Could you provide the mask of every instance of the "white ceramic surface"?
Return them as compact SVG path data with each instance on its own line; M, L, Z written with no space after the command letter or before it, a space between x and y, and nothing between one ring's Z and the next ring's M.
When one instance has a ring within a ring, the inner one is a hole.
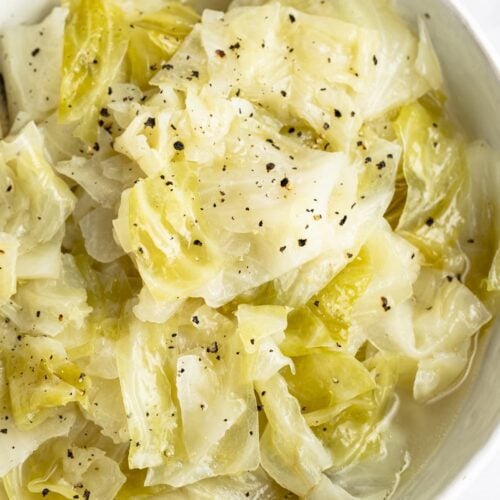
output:
M438 450L425 466L404 487L396 498L408 500L492 500L500 498L500 468L497 474L490 472L486 478L490 485L482 488L479 495L476 480L500 452L500 393L497 382L500 378L500 321L483 341L484 358L476 373L464 403L464 408ZM481 48L483 35L478 24L472 21L472 28L454 7L453 3L465 6L464 12L483 8L498 16L496 20L486 15L488 28L492 34L500 32L500 13L496 7L500 0L394 0L408 19L414 21L417 15L428 13L430 17L427 22L446 76L453 107L460 122L473 138L484 138L500 151L500 71L487 51L493 51L491 41L486 50ZM7 24L35 21L48 11L57 0L0 0L0 27Z

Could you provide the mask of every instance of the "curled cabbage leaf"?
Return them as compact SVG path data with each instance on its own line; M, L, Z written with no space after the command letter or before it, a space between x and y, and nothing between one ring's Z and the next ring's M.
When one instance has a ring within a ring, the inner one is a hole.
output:
M82 446L77 434L73 439L63 437L52 440L44 444L22 465L13 470L3 478L5 487L10 497L25 498L29 499L55 494L63 498L72 499L78 496L84 498L97 498L105 500L110 500L114 498L126 479L118 464L119 456L113 448L98 438L96 444L100 446L92 446L92 439L87 437L87 445ZM88 437L89 432L86 428L82 433L86 431Z
M260 442L261 463L263 468L275 481L294 493L304 497L322 478L322 471L332 466L332 459L327 451L308 425L302 415L298 401L289 393L287 385L283 377L278 374L263 382L259 382L256 386L268 421Z
M60 248L65 222L75 207L75 199L68 186L55 173L46 156L42 137L34 123L30 123L16 136L4 141L0 145L0 188L4 194L0 200L0 230L16 239L18 243L16 266L16 279L57 278L61 267Z
M54 336L59 334L65 329L78 330L82 329L85 319L92 309L88 305L85 284L71 255L62 255L62 268L61 275L57 280L42 279L25 282L19 286L17 292L11 299L8 304L0 308L0 313L11 320L22 331L34 334Z
M466 184L467 172L463 140L442 114L441 104L430 98L403 107L396 121L396 129L403 146L403 169L408 189L406 201L397 226L397 231L419 248L425 258L427 264L461 274L464 267L464 259L458 243L458 238L464 223L464 216L459 203Z
M0 458L0 477L4 477L10 470L22 464L42 443L56 437L67 435L75 422L76 414L73 408L60 408L37 426L30 429L21 429L15 424L7 383L7 378L4 361L0 359L0 419L1 423L0 446L5 450L9 450L9 453L2 454ZM7 333L2 330L2 344L4 344L3 336Z
M152 296L158 301L174 301L188 297L203 297L210 306L220 306L246 290L253 288L309 261L330 249L337 234L346 247L353 244L348 237L351 221L346 222L355 198L355 175L347 170L345 155L303 149L295 140L282 136L274 125L253 119L254 107L236 98L225 102L203 90L201 95L194 95L193 107L182 113L190 117L192 126L208 127L206 132L217 136L221 150L213 150L211 163L192 163L199 150L206 151L204 141L198 142L187 127L176 126L170 139L165 136L172 158L169 167L139 182L130 190L124 193L115 229L120 245L134 258L142 277ZM213 124L196 124L203 115L194 102L212 107ZM214 124L224 116L226 127L239 128L240 132L229 132L223 139ZM353 187L342 196L332 196L341 185ZM241 146L238 137L244 131L250 139L247 146ZM289 213L285 225L279 214ZM252 148L252 161L244 160ZM143 130L146 119L140 115ZM219 101L221 107L213 107Z
M103 110L108 97L113 93L113 86L124 81L130 81L146 89L149 81L153 75L172 55L198 19L197 14L189 7L175 1L163 2L159 10L152 12L142 11L131 13L121 7L119 3L108 0L71 0L69 17L64 33L64 48L59 110L59 119L64 123L79 122L74 133L86 142L92 144L98 136L98 126L102 126L102 118L108 116Z
M117 347L118 368L132 446L129 452L129 467L149 468L146 478L146 485L167 484L178 487L221 474L232 474L255 469L258 465L258 441L257 414L252 382L244 379L245 367L238 364L235 352L243 348L234 333L234 324L213 310L195 301L186 303L181 310L164 324L144 323L131 318L128 335L119 341ZM131 355L135 360L136 370L130 371L129 366Z
M124 20L124 14L118 6L108 0L71 0L69 17L64 32L64 46L59 108L59 119L65 123L79 121L76 133L87 142L95 142L99 112L110 87L118 78L126 52L128 40Z
M131 19L131 32L127 56L130 66L130 79L141 88L147 88L150 81L154 75L170 58L177 50L184 38L188 35L199 18L197 14L188 6L175 1L164 2L160 10L143 14Z
M463 205L468 207L467 217L461 234L460 243L470 262L470 267L466 276L466 284L482 298L488 298L486 292L498 292L500 288L500 206L498 198L498 188L500 181L500 156L485 143L478 141L467 147L466 151L469 182L469 188ZM494 304L490 307L494 311Z
M66 405L72 402L87 404L87 392L90 382L86 376L77 365L68 360L63 346L55 340L45 337L35 337L27 335L20 335L10 350L5 353L5 375L8 382L11 405L15 423L20 430L30 430L37 426L53 415L52 409Z
M57 108L59 101L59 91L61 79L62 57L63 51L62 47L67 9L63 8L55 8L41 23L27 26L21 25L11 27L3 31L0 45L1 59L1 70L5 84L9 116L11 124L20 112L24 115L23 120L28 121L33 120L37 122L45 118ZM43 91L41 91L40 82L43 82Z

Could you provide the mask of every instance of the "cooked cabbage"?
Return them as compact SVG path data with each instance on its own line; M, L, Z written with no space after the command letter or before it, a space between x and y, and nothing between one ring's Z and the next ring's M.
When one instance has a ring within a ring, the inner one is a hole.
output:
M4 302L15 292L17 280L58 279L61 269L61 255L60 248L64 230L64 223L75 207L75 198L68 187L55 173L45 152L43 139L35 124L31 121L17 136L8 138L0 143L0 187L2 194L0 201L0 229L3 241L0 256L4 264L1 270L2 281L5 285L0 292L0 296Z
M23 119L27 122L31 120L38 121L50 115L58 107L63 51L63 42L65 20L68 13L66 8L55 8L49 16L39 24L28 26L22 25L10 27L3 32L2 37L0 63L1 72L4 78L9 117L12 123L19 113L25 114ZM43 91L41 91L40 82L43 82Z
M0 495L9 498L159 499L388 499L411 464L416 437L412 427L401 423L400 405L430 405L457 389L469 373L479 336L498 310L500 273L499 155L481 141L469 143L448 114L441 69L423 18L415 35L385 0L234 0L225 13L171 0L65 0L40 24L6 29L0 42L9 113L6 136L0 143L0 451ZM34 91L40 78L45 81L43 92Z
M461 196L467 181L467 172L463 141L459 134L442 115L441 105L438 99L431 96L425 100L403 107L395 123L397 133L404 147L403 169L408 188L405 204L398 223L397 231L418 247L424 255L427 264L457 273L463 273L465 264L458 240L464 221L464 214L459 205Z
M183 38L188 34L198 17L192 9L177 2L164 2L163 8L158 11L145 13L140 11L134 15L123 10L118 3L110 0L69 0L69 18L64 33L64 48L59 109L59 118L63 123L79 122L75 134L90 144L95 141L102 117L106 117L105 106L108 96L112 94L114 84L130 79L142 87L146 87L153 74L176 50Z

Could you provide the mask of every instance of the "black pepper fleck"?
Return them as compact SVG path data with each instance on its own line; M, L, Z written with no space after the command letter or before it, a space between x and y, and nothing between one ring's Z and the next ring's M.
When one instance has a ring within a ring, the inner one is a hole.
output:
M217 353L218 351L218 344L215 340L209 347L207 347L206 351L209 353Z
M386 313L388 311L391 309L391 306L388 305L388 299L386 297L382 296L381 299L382 307Z

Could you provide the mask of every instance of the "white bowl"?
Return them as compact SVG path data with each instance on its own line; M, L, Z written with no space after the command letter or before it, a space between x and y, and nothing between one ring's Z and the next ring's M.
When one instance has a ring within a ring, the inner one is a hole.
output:
M477 475L489 462L494 455L500 453L500 392L497 387L500 373L500 321L493 328L480 342L479 354L469 381L447 404L446 399L441 405L453 404L453 400L459 400L461 409L453 425L433 453L417 472L410 476L396 496L401 499L422 500L439 499L454 500L460 497ZM427 24L445 73L452 108L459 122L472 138L483 138L500 151L500 71L490 56L476 28L458 12L449 0L395 0L402 14L412 23L422 14L428 14ZM50 11L51 7L57 4L57 0L14 0L0 3L0 28L6 25L37 21Z

